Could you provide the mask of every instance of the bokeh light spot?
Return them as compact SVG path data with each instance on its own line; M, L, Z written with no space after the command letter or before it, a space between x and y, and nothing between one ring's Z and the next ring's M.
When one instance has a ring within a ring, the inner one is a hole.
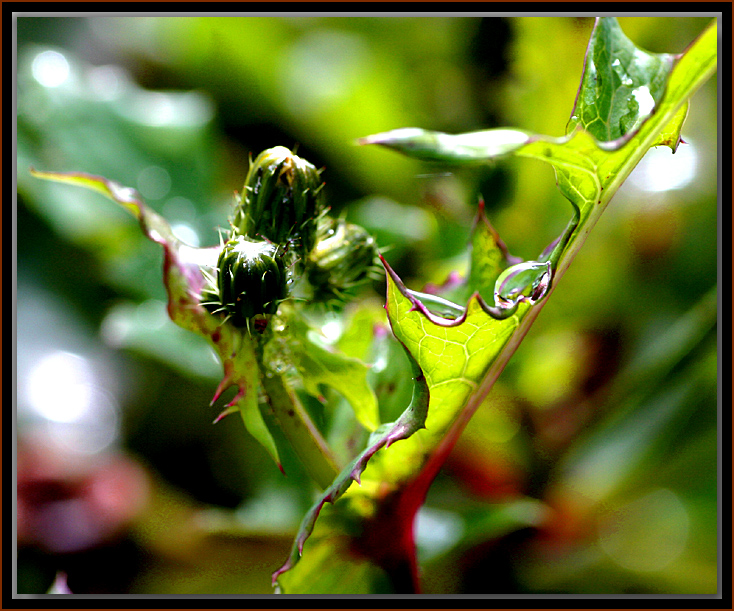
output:
M70 75L70 66L65 56L57 51L47 50L37 54L33 60L31 69L34 78L43 86L51 88L55 88L66 82Z
M688 539L689 525L689 517L685 507L677 495L669 489L660 488L634 500L602 517L599 527L599 545L614 562L626 569L638 572L649 572L660 571L674 562L684 550Z
M165 197L169 192L171 188L172 182L170 175L165 169L158 166L148 166L139 173L137 177L137 184L140 194L145 198L151 200L156 200Z
M42 357L30 371L27 378L27 397L32 408L46 419L58 422L73 422L81 419L89 408L92 394L91 389L93 378L93 373L87 360L80 356L69 352L57 351Z
M631 174L629 180L638 189L649 192L657 192L680 189L688 185L696 176L698 155L695 146L688 141L680 144L675 154L666 146L657 147L650 150Z

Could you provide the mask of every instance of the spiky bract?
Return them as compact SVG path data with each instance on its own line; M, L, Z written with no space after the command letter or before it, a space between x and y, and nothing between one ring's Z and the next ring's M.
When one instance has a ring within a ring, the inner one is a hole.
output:
M258 315L270 315L276 312L279 304L288 294L286 269L282 253L277 245L261 240L256 240L240 235L236 235L225 243L219 256L216 273L202 293L202 305L212 314L223 314L236 327L249 327L249 320Z

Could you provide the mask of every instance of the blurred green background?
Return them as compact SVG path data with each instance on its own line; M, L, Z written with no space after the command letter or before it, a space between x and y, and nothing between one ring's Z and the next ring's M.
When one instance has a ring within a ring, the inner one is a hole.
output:
M133 219L97 194L33 179L27 169L89 172L134 187L192 245L216 244L247 170L248 155L283 144L324 170L327 204L374 232L388 260L411 289L442 282L451 270L466 271L468 238L479 192L486 201L488 215L513 254L532 259L561 232L572 213L547 165L514 159L464 171L418 163L388 151L354 144L362 136L407 126L455 133L508 125L560 137L571 113L593 19L557 17L17 17L17 25L17 351L18 593L47 592L58 571L67 575L70 590L79 593L271 593L270 574L283 561L312 492L292 457L287 457L285 478L234 417L211 426L221 407L208 405L222 372L208 347L166 319L159 246L145 240ZM714 78L693 98L680 150L652 149L618 194L438 477L417 523L425 593L634 593L709 594L717 591L717 90ZM627 36L648 51L681 53L712 18L620 18ZM363 307L379 311L382 285L376 282Z

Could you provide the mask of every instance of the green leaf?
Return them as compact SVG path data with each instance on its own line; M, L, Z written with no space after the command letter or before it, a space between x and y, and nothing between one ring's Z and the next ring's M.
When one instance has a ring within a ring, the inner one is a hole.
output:
M478 212L474 224L471 241L471 250L470 269L467 286L470 293L477 291L486 299L492 299L492 289L503 270L510 264L516 264L520 262L519 258L510 255L505 244L487 218L485 213L483 200L480 200Z
M230 351L228 357L220 356L224 365L225 375L216 392L212 404L224 389L233 385L237 386L238 392L215 422L232 411L239 411L246 428L251 435L265 448L278 465L282 469L276 443L260 410L258 392L260 387L259 370L251 340L246 335L240 335L238 339L242 342L238 348Z
M313 396L320 397L319 385L323 384L331 387L340 393L350 403L359 422L370 431L374 431L379 425L379 412L376 395L367 381L368 367L360 360L330 351L312 341L308 336L311 329L303 320L294 318L290 320L288 340L290 358L301 375L305 390Z
M498 157L512 153L530 141L532 134L521 130L499 128L454 135L414 128L403 128L365 137L358 140L360 145L378 144L424 161L447 161L453 164L468 164L485 162L488 158Z
M340 511L335 513L338 528L320 526L324 536L336 542L343 552L349 551L349 544L338 531L344 529L344 515L354 528L359 529L361 521L376 511L377 501L374 495L377 491L370 481L362 476L370 460L379 450L393 448L395 442L408 439L425 426L429 397L429 392L426 380L416 362L411 358L415 379L415 383L411 403L396 422L384 425L371 436L368 447L346 466L306 514L301 524L290 554L284 565L273 574L273 585L278 586L287 593L296 592L320 592L314 588L318 582L313 579L313 571L321 569L311 561L306 565L298 565L306 543L314 531L317 521L327 502L333 504L341 500ZM339 590L345 592L359 591L359 581L366 571L373 574L378 567L373 560L366 558L364 562L358 562L358 571L347 570L352 579L341 582ZM325 551L334 553L334 543L328 542ZM324 551L324 541L315 542L315 547ZM384 472L374 482L384 481ZM360 487L352 486L355 481Z
M405 485L420 473L434 450L455 423L469 397L476 392L484 375L516 328L520 317L530 306L520 303L517 314L497 321L485 309L477 297L470 301L463 319L441 321L426 310L414 295L409 292L387 264L388 278L387 311L394 333L406 349L414 366L416 383L412 403L395 423L383 427L374 434L366 450L347 466L305 517L288 561L273 576L274 582L279 581L286 592L293 592L290 579L301 579L301 572L309 569L301 567L294 578L283 576L295 567L324 505L342 500L343 511L368 516L374 509L375 495L382 486L381 495ZM358 491L351 485L353 481L361 482L362 489ZM429 399L436 409L427 411Z
M638 49L623 33L616 19L604 18L598 20L588 46L582 80L573 113L566 129L569 134L579 125L602 143L619 139L632 132L650 115L663 96L668 76L674 64L675 56L670 54L651 54Z
M469 395L477 389L484 373L495 358L501 348L517 327L521 316L528 309L525 305L514 315L503 320L496 320L485 311L476 297L470 299L463 318L455 320L442 319L426 314L414 296L410 295L394 273L389 273L389 283L387 308L394 333L415 359L425 374L432 397L432 402L439 407L431 412L430 419L437 418L442 430L463 405Z

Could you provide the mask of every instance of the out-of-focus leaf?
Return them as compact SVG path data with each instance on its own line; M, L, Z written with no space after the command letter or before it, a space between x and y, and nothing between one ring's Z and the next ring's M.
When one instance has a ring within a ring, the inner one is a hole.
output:
M28 46L19 51L18 80L19 97L17 178L19 191L25 204L45 220L63 237L90 250L107 266L106 279L119 288L137 295L159 298L159 285L139 282L151 263L140 251L140 234L131 229L117 208L92 206L91 194L50 186L31 179L27 171L30 166L69 170L81 168L92 174L117 177L122 184L134 185L159 210L164 210L177 231L203 243L217 238L213 226L221 221L211 207L218 152L212 134L214 106L203 92L150 91L137 85L125 70L117 66L90 66L63 49ZM51 87L40 75L54 73L59 79L66 70L67 78Z
M252 524L237 512L209 506L203 507L178 489L172 488L164 482L154 479L151 486L149 502L146 509L132 524L131 535L134 541L146 550L146 570L139 572L130 589L130 593L140 595L192 595L237 594L264 595L272 593L267 572L261 568L275 562L287 551L292 535L291 528L270 524L270 528L262 528L260 524Z
M699 344L717 323L717 301L718 289L715 285L697 303L665 330L640 350L633 361L622 371L610 392L607 401L616 402L633 394L637 394L655 386L691 351Z
M666 385L662 384L673 367L680 365L692 350L706 341L707 336L716 323L716 289L715 288L643 352L639 358L632 362L619 378L622 382L613 386L606 398L616 406L608 419L567 454L561 468L565 474L566 486L582 494L589 503L594 504L602 501L617 490L629 475L635 472L666 435L677 426L685 411L696 408L696 402L691 400L698 388L710 383L703 370L691 365Z
M716 590L715 570L706 559L716 539L714 502L716 485L716 449L711 440L715 433L715 416L709 408L715 395L715 388L706 369L693 361L665 385L641 402L636 398L622 404L588 435L578 441L554 471L545 499L554 511L544 527L548 544L539 539L522 562L522 578L535 589L569 589L584 591L590 579L596 593L619 593L630 587L629 583L644 576L645 590L655 593L713 594ZM560 558L554 556L553 541L565 536L574 537L574 546Z
M162 300L150 299L140 303L134 303L127 301L115 304L107 312L101 326L101 333L106 342L115 348L132 350L144 355L155 358L177 369L184 375L200 377L210 381L217 381L221 374L221 368L215 354L205 340L186 331L172 322L166 314L166 305Z

